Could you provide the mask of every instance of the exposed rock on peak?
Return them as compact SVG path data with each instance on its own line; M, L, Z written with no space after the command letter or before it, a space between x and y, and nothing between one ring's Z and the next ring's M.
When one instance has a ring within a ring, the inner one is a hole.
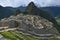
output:
M38 10L34 3L32 2L30 3L29 4L26 8L26 11L25 9L26 14L37 14L34 12Z
M31 2L27 5L30 7L36 7L34 3L32 2Z

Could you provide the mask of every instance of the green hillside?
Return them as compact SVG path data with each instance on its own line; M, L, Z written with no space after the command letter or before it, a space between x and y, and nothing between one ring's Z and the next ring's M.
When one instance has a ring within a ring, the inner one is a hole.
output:
M56 20L60 26L60 17L56 17Z

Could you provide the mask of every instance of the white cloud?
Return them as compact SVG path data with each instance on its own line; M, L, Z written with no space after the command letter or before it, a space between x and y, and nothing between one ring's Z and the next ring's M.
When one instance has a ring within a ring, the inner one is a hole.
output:
M8 6L17 7L23 5L28 5L29 3L29 2L33 1L34 3L39 4L39 6L45 7L46 6L53 6L60 5L60 0L0 0L0 5L4 6Z
M48 6L53 6L60 5L60 0L36 0L38 1L34 1L43 7Z

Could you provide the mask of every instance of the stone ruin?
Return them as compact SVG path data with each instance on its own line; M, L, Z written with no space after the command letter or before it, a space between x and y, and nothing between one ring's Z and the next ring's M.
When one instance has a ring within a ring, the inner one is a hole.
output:
M56 35L54 34L59 34L55 27L53 27L54 24L48 20L43 18L39 16L33 15L22 15L24 14L20 15L20 14L16 16L12 16L8 18L4 19L3 18L0 22L0 27L6 27L7 26L9 28L17 28L19 30L17 31L22 31L26 33L37 35L39 36L41 34L51 34Z

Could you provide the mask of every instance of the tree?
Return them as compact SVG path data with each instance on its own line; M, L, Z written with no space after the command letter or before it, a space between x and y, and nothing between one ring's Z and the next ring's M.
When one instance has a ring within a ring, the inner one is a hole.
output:
M18 9L16 9L14 13L14 17L15 16L21 13L22 12Z

